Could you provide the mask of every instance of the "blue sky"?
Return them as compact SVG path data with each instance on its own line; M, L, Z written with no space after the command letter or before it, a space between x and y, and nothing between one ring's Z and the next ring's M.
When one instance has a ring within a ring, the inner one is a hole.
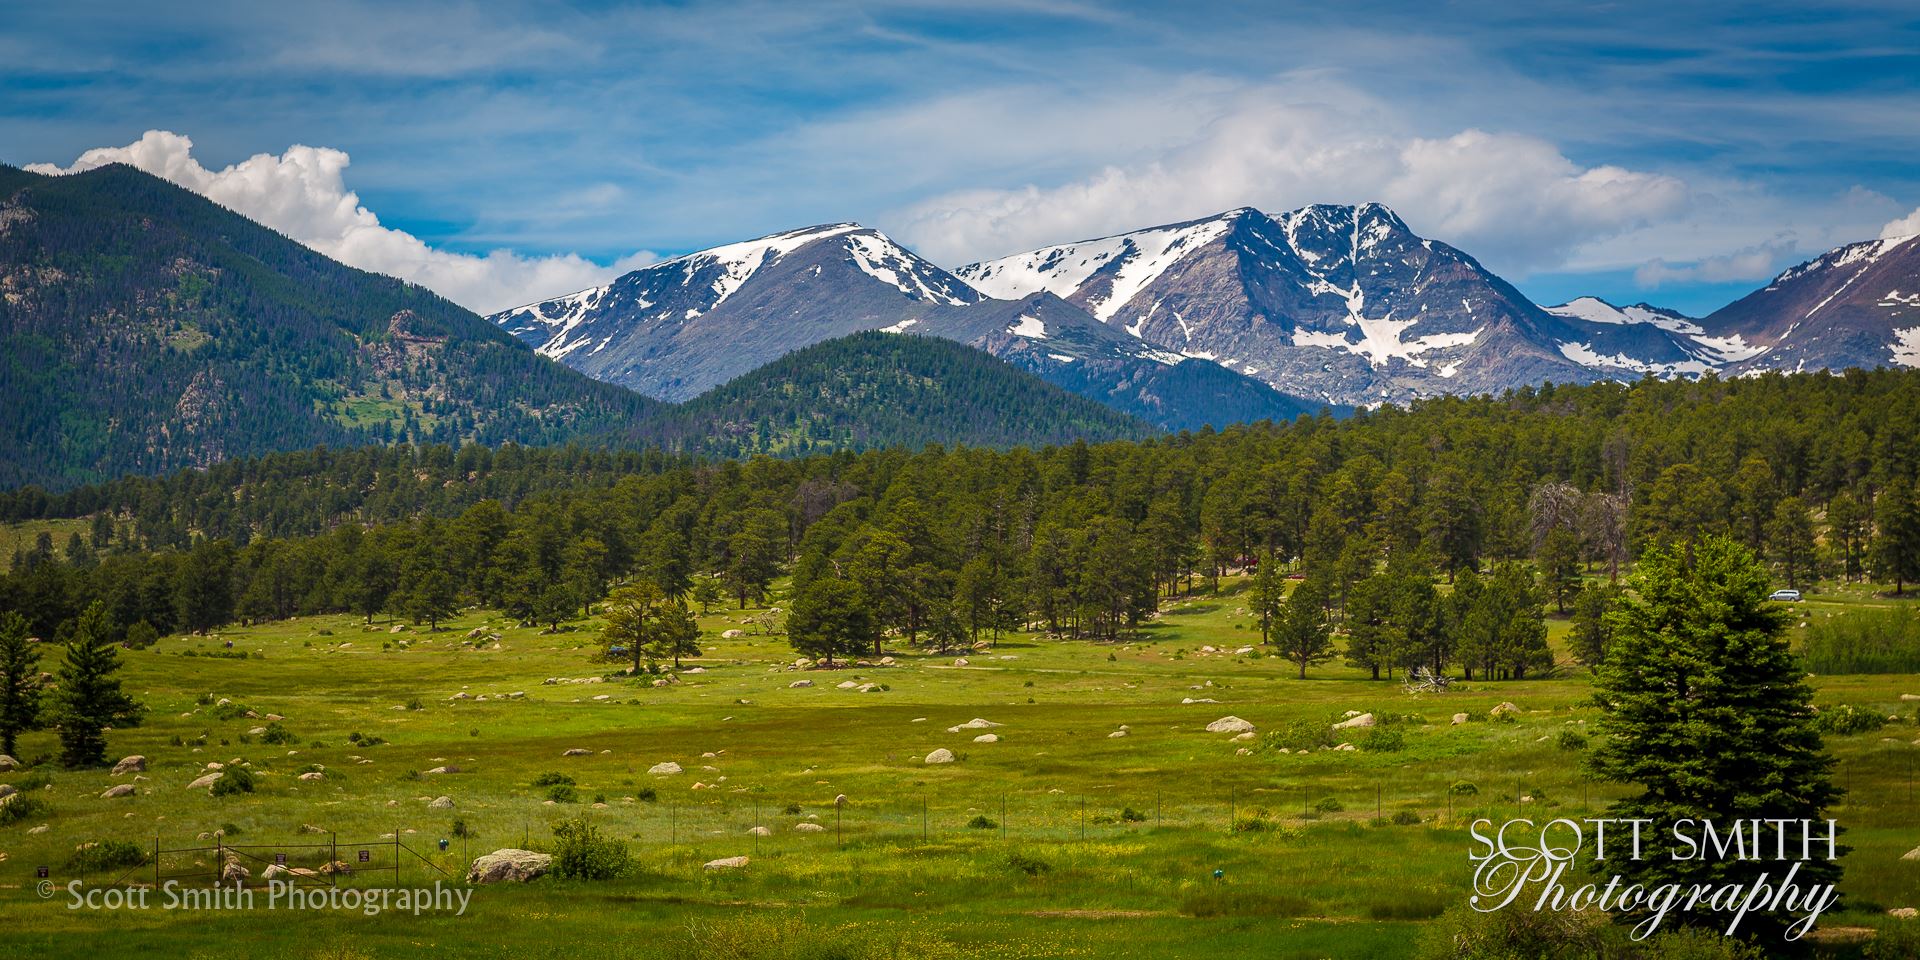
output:
M395 4L75 3L11 5L0 28L0 160L68 166L89 149L143 146L95 158L135 160L352 263L408 276L481 310L568 291L655 257L807 224L854 219L883 229L944 265L1251 205L1276 211L1312 202L1387 201L1419 232L1461 246L1544 303L1586 293L1706 312L1834 244L1876 236L1920 207L1920 14L1911 3L1277 3L1083 4L1071 2L634 4L406 3Z

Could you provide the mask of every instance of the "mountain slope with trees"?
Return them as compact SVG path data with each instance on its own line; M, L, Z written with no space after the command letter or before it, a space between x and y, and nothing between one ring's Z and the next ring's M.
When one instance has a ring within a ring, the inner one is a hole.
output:
M945 339L869 331L805 347L652 418L649 429L673 450L719 456L804 454L817 451L943 444L998 447L1147 437L1153 428L1109 407L1061 389L974 348Z
M479 317L419 287L347 267L186 190L126 166L114 165L71 176L48 177L0 165L0 327L5 344L0 383L10 414L0 426L0 485L90 483L134 472L155 473L285 449L391 442L541 443L621 436L656 403L540 359Z

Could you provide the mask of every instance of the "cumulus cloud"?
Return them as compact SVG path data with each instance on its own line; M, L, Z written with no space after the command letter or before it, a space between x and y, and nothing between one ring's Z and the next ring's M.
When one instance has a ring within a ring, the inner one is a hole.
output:
M1665 284L1698 282L1715 283L1760 280L1772 277L1778 270L1779 264L1793 256L1799 245L1791 238L1781 237L1765 243L1748 247L1724 255L1708 257L1692 262L1675 264L1659 258L1649 261L1634 271L1635 284L1644 288L1656 289Z
M25 169L51 175L70 174L122 162L182 186L351 266L410 280L480 313L490 312L589 287L658 259L642 251L606 267L574 254L529 258L504 249L477 256L435 249L410 233L384 226L343 182L350 156L337 149L294 145L278 156L263 153L220 170L208 170L192 156L192 140L170 131L151 130L129 146L88 149L72 165L32 164Z
M1920 234L1920 208L1916 208L1913 212L1902 218L1891 221L1884 226L1880 234L1880 239L1886 239L1909 236Z
M1244 93L1186 140L1136 164L1110 166L1058 185L955 191L918 203L906 211L899 233L935 258L954 261L1002 255L1024 249L1198 217L1249 204L1275 212L1317 202L1385 202L1420 232L1468 250L1498 271L1517 274L1559 265L1578 247L1621 232L1677 217L1689 206L1689 186L1675 177L1614 166L1581 166L1545 140L1527 135L1468 129L1440 137L1416 136L1393 108L1361 94L1326 84L1279 83Z

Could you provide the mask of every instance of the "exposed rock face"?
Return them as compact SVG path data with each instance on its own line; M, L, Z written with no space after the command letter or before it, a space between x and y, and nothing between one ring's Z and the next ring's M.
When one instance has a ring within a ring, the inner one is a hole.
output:
M485 884L504 882L526 882L544 874L551 868L552 856L547 854L514 848L508 848L495 851L475 859L466 876L467 882Z
M1231 733L1238 734L1252 732L1257 728L1251 722L1238 717L1229 715L1208 724L1205 728L1207 732L1216 733Z
M140 755L133 755L122 758L112 769L112 775L117 776L129 773L144 772L147 768L147 761L145 757Z

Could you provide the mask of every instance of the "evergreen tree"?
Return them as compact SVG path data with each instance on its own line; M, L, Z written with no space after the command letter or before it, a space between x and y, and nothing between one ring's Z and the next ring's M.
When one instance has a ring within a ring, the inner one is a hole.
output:
M93 603L79 616L69 637L54 699L52 720L59 728L62 764L70 769L101 764L106 758L106 729L139 724L142 709L121 690L121 681L116 675L121 664L102 603Z
M1587 666L1596 667L1603 662L1613 634L1606 618L1621 593L1616 586L1595 582L1590 583L1575 596L1573 607L1573 626L1568 639L1576 657Z
M1327 617L1327 591L1322 579L1310 577L1299 583L1281 607L1275 619L1273 641L1281 654L1297 665L1299 678L1305 679L1308 666L1330 660L1334 656L1331 632Z
M1903 478L1890 482L1875 501L1876 534L1874 551L1876 572L1881 580L1895 582L1895 595L1903 594L1905 583L1920 579L1920 506L1911 483Z
M1557 613L1566 613L1566 600L1579 587L1579 540L1570 528L1556 527L1545 536L1536 558L1541 570L1548 594L1553 598Z
M1648 820L1660 832L1679 819L1707 819L1722 824L1751 820L1819 821L1841 794L1830 779L1833 764L1813 723L1812 691L1785 635L1789 614L1768 602L1769 578L1748 550L1723 537L1708 537L1689 550L1656 550L1644 558L1612 617L1613 641L1596 676L1596 701L1605 713L1598 724L1602 739L1589 758L1593 773L1603 780L1637 787L1638 792L1609 806L1610 817ZM1624 847L1611 845L1604 871L1651 888L1660 884L1751 885L1765 872L1777 879L1778 864L1763 859L1630 857ZM1797 882L1804 885L1837 882L1841 868L1834 862L1816 858L1801 865ZM1761 935L1780 915L1762 912L1746 916L1747 930ZM1674 922L1719 925L1725 920L1716 914L1675 914Z
M1262 560L1252 582L1247 596L1248 610L1257 620L1263 644L1273 642L1276 619L1282 612L1286 599L1285 581L1277 573L1278 562L1270 556Z
M868 599L860 585L849 580L830 576L815 579L794 596L788 622L789 642L797 652L832 666L835 655L853 655L865 649L880 633Z
M1829 502L1826 514L1829 534L1828 545L1845 582L1852 583L1864 575L1868 556L1869 526L1867 512L1850 492L1842 491Z
M14 612L0 613L0 754L14 756L18 734L39 728L41 693L38 665L40 654L36 644L31 641L27 620Z
M1773 515L1766 529L1766 540L1770 556L1780 565L1785 574L1790 588L1798 589L1803 577L1812 573L1816 547L1814 527L1809 511L1799 497L1785 497L1776 502Z

